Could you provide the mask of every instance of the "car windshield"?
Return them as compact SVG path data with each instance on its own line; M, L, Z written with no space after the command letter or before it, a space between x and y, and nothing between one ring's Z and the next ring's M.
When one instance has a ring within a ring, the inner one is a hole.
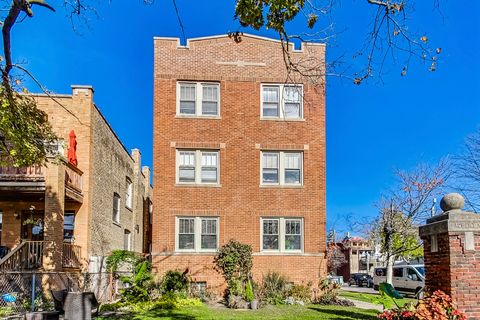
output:
M425 277L425 269L422 265L422 267L415 267L416 270L424 277Z

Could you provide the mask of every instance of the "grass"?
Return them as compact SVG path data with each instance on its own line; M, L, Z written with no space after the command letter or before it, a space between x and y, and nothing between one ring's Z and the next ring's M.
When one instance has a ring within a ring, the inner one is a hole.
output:
M367 302L375 304L383 305L384 304L386 308L390 309L391 308L395 307L395 303L393 302L391 298L383 298L378 294L364 293L347 291L342 289L339 294L341 297L359 301ZM403 306L407 303L411 302L415 303L419 300L408 298L403 299L396 299L396 301L399 306Z
M365 310L352 307L328 306L311 305L305 306L289 306L285 305L275 306L267 306L258 310L237 310L222 308L215 308L205 305L198 307L184 307L180 309L168 310L160 309L119 316L101 318L110 320L117 319L126 319L139 320L156 319L203 320L211 319L220 320L253 320L260 319L264 320L283 319L317 319L333 319L346 320L357 319L372 320L376 319L377 310Z

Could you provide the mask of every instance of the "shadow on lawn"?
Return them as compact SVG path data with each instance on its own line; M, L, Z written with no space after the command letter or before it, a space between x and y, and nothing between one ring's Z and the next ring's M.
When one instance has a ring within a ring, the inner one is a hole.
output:
M310 310L312 310L323 313L328 314L336 315L337 316L342 316L336 319L343 320L361 319L370 320L379 319L374 315L352 311L350 311L334 309L323 308L309 307ZM364 310L367 312L373 311L375 310Z
M193 320L197 319L195 316L187 315L179 313L177 310L169 310L160 309L156 310L152 310L140 315L137 313L126 313L119 315L113 315L99 318L105 320L128 320L161 319L165 318L179 320Z

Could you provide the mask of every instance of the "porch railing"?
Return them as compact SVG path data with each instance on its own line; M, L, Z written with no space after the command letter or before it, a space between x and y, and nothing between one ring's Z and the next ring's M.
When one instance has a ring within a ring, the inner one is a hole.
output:
M0 167L0 180L7 181L44 181L44 166L31 166L29 167Z
M80 246L67 243L63 243L63 257L62 266L65 268L80 268L81 266L81 248Z
M67 163L65 167L65 184L70 187L80 192L81 194L82 190L82 176L83 172L74 166L69 163Z
M23 241L3 258L0 261L0 271L14 271L25 270L38 269L42 267L43 257L44 241Z

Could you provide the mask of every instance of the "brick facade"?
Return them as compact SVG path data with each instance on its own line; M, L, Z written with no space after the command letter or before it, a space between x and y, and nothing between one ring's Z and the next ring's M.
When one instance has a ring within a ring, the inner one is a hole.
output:
M466 314L468 319L480 319L480 304L478 303L480 295L480 216L474 213L461 211L462 206L448 209L442 214L429 219L425 226L420 227L420 235L424 243L424 254L426 273L426 279L425 284L428 291L441 290L450 295L460 310ZM463 200L460 195L454 195Z
M294 282L317 284L319 279L326 275L325 252L325 94L323 85L313 85L303 79L295 82L303 84L303 119L299 121L260 120L260 92L262 83L285 83L287 77L280 44L275 40L244 35L238 44L226 36L188 40L188 47L179 47L178 39L156 38L154 44L154 192L155 213L153 219L153 257L154 267L159 276L169 269L188 269L195 281L206 281L209 287L223 287L223 279L213 268L214 253L180 253L175 250L176 228L176 217L181 216L219 217L219 246L233 239L252 245L254 255L254 277L257 281L268 271L278 271ZM220 116L216 118L183 118L176 115L177 95L177 84L178 80L199 81L214 81L220 84ZM268 254L260 251L260 217L298 217L304 219L303 252L292 254ZM215 186L196 186L180 185L176 183L176 152L178 148L191 149L213 149L219 151L219 184ZM299 187L266 187L260 185L260 158L262 150L298 150L303 152L303 185ZM324 46L303 44L303 50L292 53L294 59L324 59Z
M65 144L64 156L67 156L69 137L71 130L75 132L77 144L76 153L78 162L77 167L82 173L81 199L77 200L67 197L65 190L65 164L49 161L43 171L45 184L43 192L40 182L38 189L13 193L8 190L9 186L8 182L2 183L5 188L0 191L0 208L3 213L3 228L1 244L13 249L21 240L21 220L18 216L34 208L40 212L44 211L44 239L48 251L54 253L44 261L44 267L57 270L61 269L63 234L64 212L75 211L74 236L74 244L81 246L84 267L88 266L91 270L99 271L98 261L114 249L124 249L124 234L127 229L131 234L131 250L143 253L143 230L144 202L151 198L150 176L148 167L141 168L140 150L134 149L131 154L127 151L93 101L93 89L89 86L72 86L72 95L54 95L54 99L44 95L34 95L39 108L48 114L50 124L57 135ZM114 192L120 196L120 223L114 223L112 219ZM131 180L133 187L132 193L133 197L131 209L124 206L127 188L127 179ZM52 243L52 248L47 247Z

